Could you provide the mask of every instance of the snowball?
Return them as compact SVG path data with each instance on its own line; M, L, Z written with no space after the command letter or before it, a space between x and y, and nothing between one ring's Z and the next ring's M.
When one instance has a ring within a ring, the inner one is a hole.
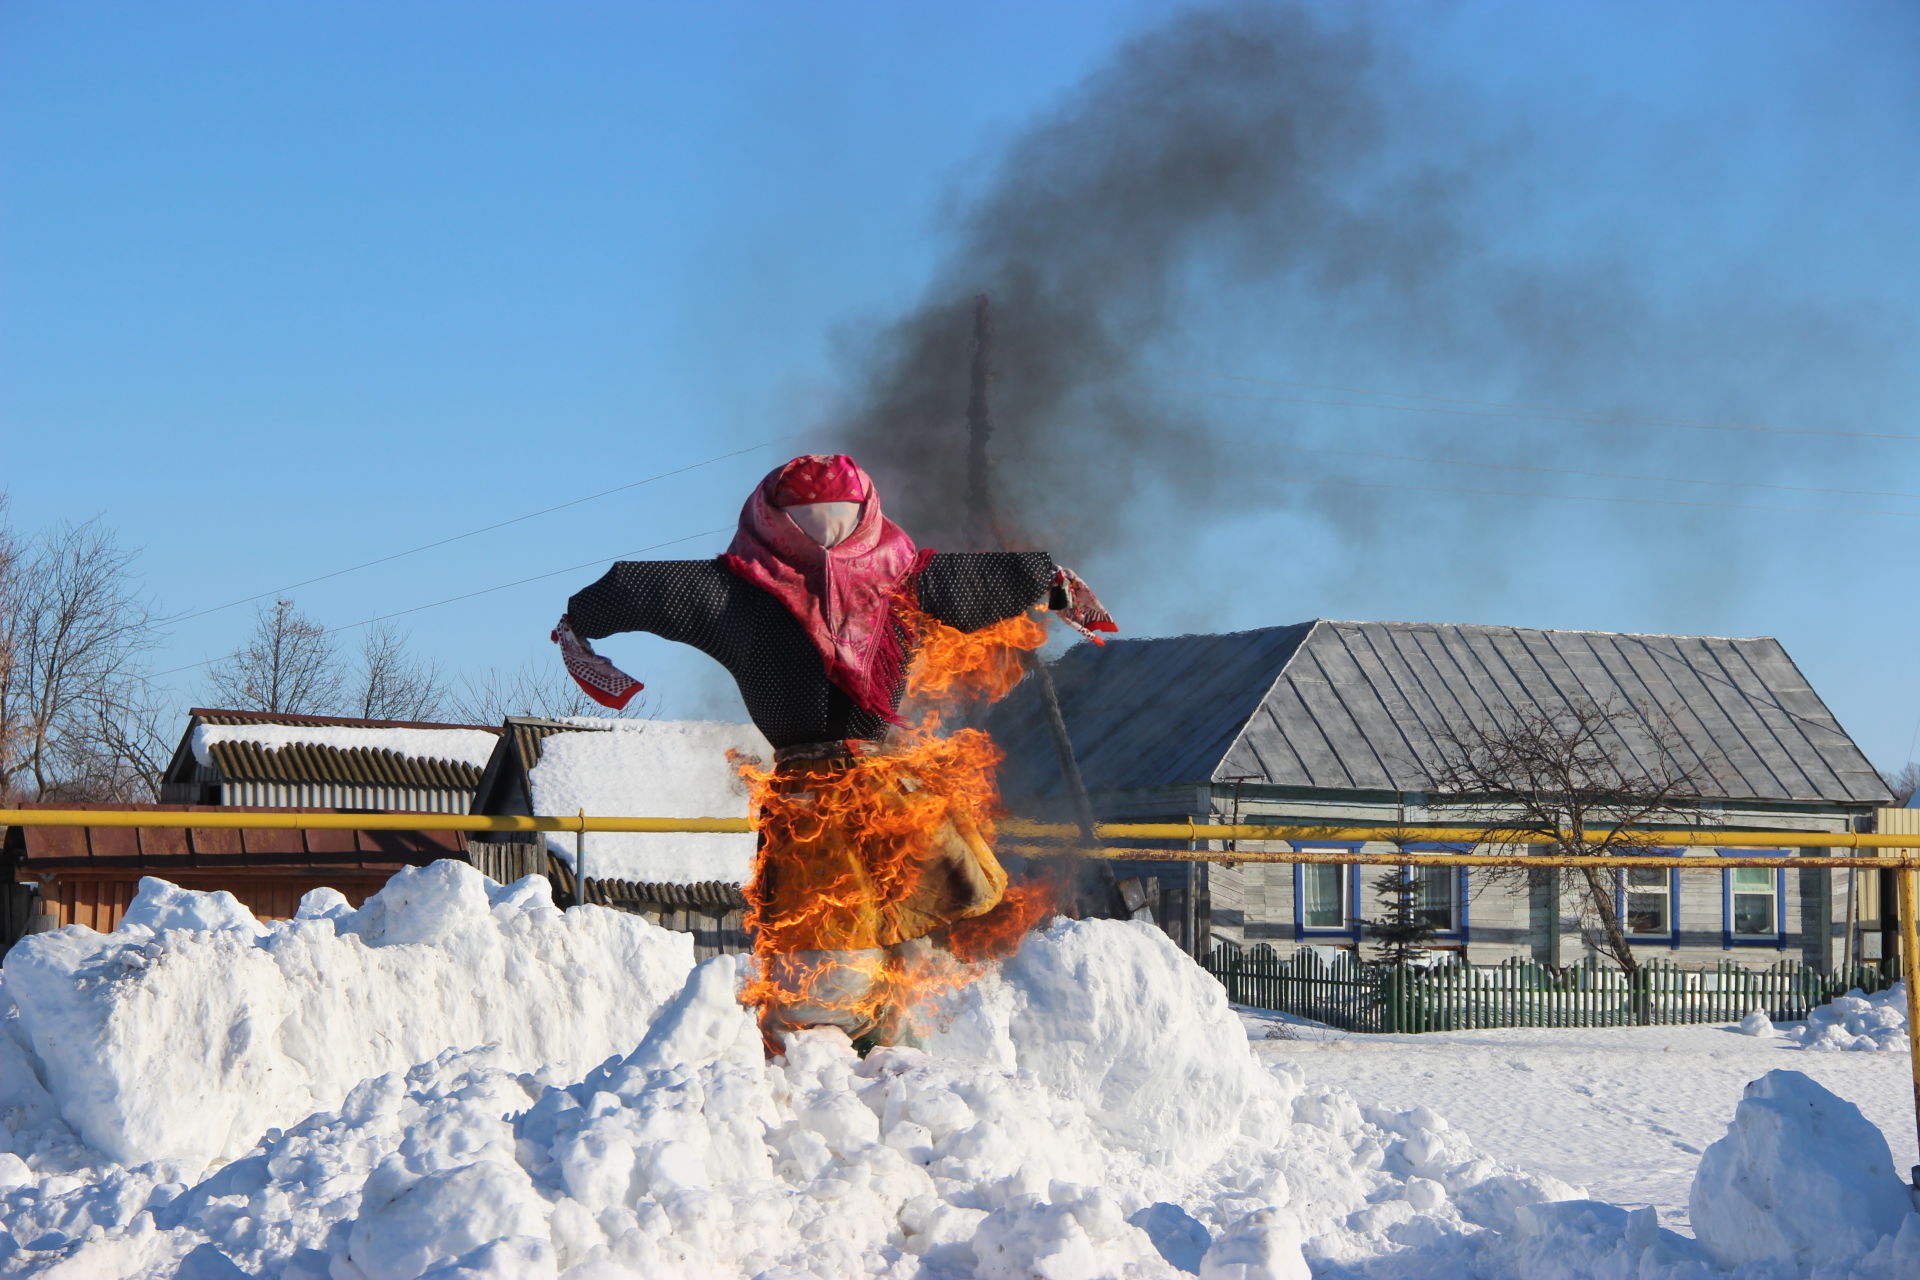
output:
M1775 1034L1775 1028L1765 1011L1756 1007L1737 1024L1737 1030L1742 1034L1757 1037L1767 1037Z
M1895 1174L1886 1138L1860 1111L1799 1072L1776 1069L1748 1085L1726 1136L1712 1144L1703 1155L1689 1196L1690 1216L1699 1243L1727 1265L1772 1262L1806 1273L1815 1262L1830 1264L1864 1255L1914 1213L1907 1188Z

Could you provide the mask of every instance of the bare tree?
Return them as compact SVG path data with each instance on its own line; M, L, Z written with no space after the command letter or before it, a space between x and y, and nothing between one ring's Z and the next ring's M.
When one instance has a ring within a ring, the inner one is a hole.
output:
M1920 761L1910 761L1897 770L1880 769L1880 776L1894 795L1897 804L1905 805L1915 792L1920 790Z
M551 666L527 662L506 673L493 668L479 676L467 676L449 699L450 714L460 723L497 724L509 715L554 718L589 715L645 718L644 700L637 700L620 713L612 712L589 699L565 673L556 660Z
M96 730L111 708L129 706L149 697L143 660L159 640L149 605L140 597L132 565L135 555L96 521L58 526L21 549L4 533L4 588L0 588L0 748L0 792L75 799L102 798L102 781L137 766L112 757L113 744Z
M413 658L406 651L406 637L385 623L371 626L363 637L359 667L354 673L350 700L352 713L363 718L414 721L434 720L440 713L446 695L439 665L433 661Z
M297 611L291 599L281 599L257 609L253 633L246 644L232 652L209 672L209 681L223 704L238 709L301 714L333 714L342 708L346 683L334 641L323 626Z
M1489 827L1489 843L1509 843L1524 835L1546 837L1545 851L1582 858L1650 854L1661 846L1659 834L1646 828L1663 822L1693 822L1705 767L1664 720L1637 708L1580 701L1560 710L1524 709L1487 722L1448 726L1436 735L1437 754L1425 766L1432 805L1458 807L1466 816ZM1569 876L1586 940L1633 977L1640 968L1615 902L1623 894L1627 913L1658 907L1651 880L1630 872L1619 880L1606 866L1579 866ZM1482 884L1524 885L1529 878L1526 868L1490 868ZM1646 891L1636 896L1635 882L1645 883Z

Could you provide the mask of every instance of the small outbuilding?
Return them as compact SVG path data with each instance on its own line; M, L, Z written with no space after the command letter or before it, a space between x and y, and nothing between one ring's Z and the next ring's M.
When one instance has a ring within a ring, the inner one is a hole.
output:
M510 717L479 782L472 812L485 815L712 817L748 817L748 790L737 764L770 759L771 748L752 725L727 722L576 718L557 720ZM473 842L475 860L537 867L549 876L561 901L586 901L642 914L664 926L692 933L700 956L749 950L743 921L756 841L753 834L701 833L545 833L537 835L493 834ZM583 849L586 886L580 887L578 853Z
M467 858L464 832L404 832L355 829L299 830L88 825L78 827L18 825L6 829L0 859L7 883L25 886L31 907L0 923L0 951L24 934L78 923L105 933L118 924L144 876L156 876L195 891L227 890L259 918L285 918L294 915L304 894L316 888L332 888L357 907L400 869L446 858ZM155 805L54 803L22 805L26 808L81 809L106 813L234 812L232 806ZM297 811L335 813L341 810L306 808Z
M161 803L278 808L316 806L369 811L467 813L483 770L503 730L496 726L394 721L194 707L181 739L160 780Z

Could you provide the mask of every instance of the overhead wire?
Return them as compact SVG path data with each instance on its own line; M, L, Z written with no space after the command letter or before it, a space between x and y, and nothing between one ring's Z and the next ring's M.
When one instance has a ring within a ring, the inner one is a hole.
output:
M626 560L657 550L702 538L731 532L730 528L721 528L689 534L610 557L600 557L578 564L479 589L425 604L412 606L355 622L323 629L320 635L331 635L364 627L406 615L432 609L605 564L610 560ZM224 660L228 655L222 655L155 673L156 678L205 667Z
M1920 441L1920 433L1876 432L1804 427L1786 427L1754 423L1723 422L1621 412L1574 409L1373 389L1226 373L1164 368L1155 371L1163 375L1301 388L1375 397L1375 402L1328 400L1294 396L1241 394L1184 388L1152 388L1228 399L1261 400L1335 407L1370 408L1488 418L1536 418L1582 422L1598 425L1636 424L1702 430L1825 437ZM1412 404L1379 403L1381 399L1418 401Z
M1593 478L1627 480L1646 483L1665 483L1759 489L1798 493L1895 498L1920 500L1920 492L1861 490L1776 484L1767 482L1671 476L1590 470L1478 459L1449 458L1301 445L1280 446L1292 452L1470 468L1512 470ZM1837 509L1850 513L1895 514L1915 514L1862 509ZM1834 513L1836 509L1759 507L1766 510L1807 510Z
M791 437L777 437L750 446L540 509L306 579L290 585L240 598L207 608L158 620L158 625L168 625L191 620L271 597L281 597L298 589L423 552L676 476L769 447Z

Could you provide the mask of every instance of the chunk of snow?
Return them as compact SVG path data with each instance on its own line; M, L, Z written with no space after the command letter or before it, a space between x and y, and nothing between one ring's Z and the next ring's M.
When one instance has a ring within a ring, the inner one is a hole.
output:
M1774 1025L1763 1009L1755 1008L1737 1024L1736 1028L1741 1034L1758 1037L1768 1037L1776 1034Z
M631 1046L692 965L691 938L603 908L561 912L552 907L541 878L499 887L466 864L443 861L401 871L358 912L207 930L197 924L230 914L220 899L148 880L139 917L158 922L160 931L130 924L107 936L76 926L24 938L6 958L5 987L18 1009L20 1029L65 1120L92 1148L127 1164L166 1158L197 1166L245 1152L269 1127L291 1125L313 1111L336 1107L361 1080L433 1058L446 1049L496 1045L515 1069L570 1061L580 1069Z
M1907 1051L1909 1031L1904 983L1897 984L1870 997L1856 989L1810 1012L1804 1023L1791 1032L1792 1039L1803 1049L1819 1051Z
M1886 1138L1859 1111L1798 1071L1774 1070L1749 1084L1726 1135L1707 1149L1698 1166L1689 1201L1691 1220L1699 1243L1726 1265L1773 1264L1792 1274L1809 1274L1818 1265L1832 1267L1868 1253L1916 1214L1906 1185L1896 1176Z
M252 742L272 751L295 745L315 746L344 750L359 749L389 752L410 759L445 761L465 764L483 770L500 739L500 734L485 729L465 728L393 728L346 726L249 724L202 724L194 727L190 746L197 762L205 768L214 764L209 748L220 742Z
M530 772L532 810L537 816L648 816L678 818L747 818L749 791L727 755L732 750L768 761L772 748L752 725L702 721L654 721L576 718L568 722L600 731L555 733L543 740L540 760ZM744 885L749 878L757 841L752 833L591 833L586 836L588 876L648 883L688 884L714 881ZM548 832L547 846L572 866L576 836Z
M139 927L155 933L170 930L233 930L256 937L268 931L232 893L226 891L200 892L183 890L167 881L144 876L139 882L136 894L123 916L120 928L130 933Z

